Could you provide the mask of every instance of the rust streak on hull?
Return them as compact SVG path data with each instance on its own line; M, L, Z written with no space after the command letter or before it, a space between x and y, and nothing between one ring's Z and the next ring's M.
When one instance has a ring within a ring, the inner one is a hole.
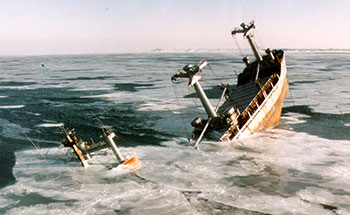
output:
M287 72L285 63L284 59L281 59L281 69L280 76L278 79L278 81L271 91L258 108L249 118L239 130L239 121L231 126L228 130L220 139L222 141L229 141L243 137L248 136L256 132L269 128L273 128L279 124L280 118L283 102L285 98L288 91L289 87L288 79L286 74ZM264 94L264 90L269 81L272 82L272 76L270 79L261 90L260 95ZM246 108L245 112L249 112L249 108L256 105L253 100L251 104ZM254 99L257 100L259 93Z

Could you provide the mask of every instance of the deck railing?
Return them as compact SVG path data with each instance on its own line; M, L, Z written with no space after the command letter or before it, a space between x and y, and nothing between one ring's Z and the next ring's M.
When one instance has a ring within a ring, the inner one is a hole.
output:
M229 130L227 132L229 135L224 139L229 140L230 140L236 136L243 129L245 125L258 110L261 109L261 106L270 93L273 89L277 83L279 79L279 75L275 72L261 88L260 90L254 98L249 104L243 112L237 116L235 126L231 126Z

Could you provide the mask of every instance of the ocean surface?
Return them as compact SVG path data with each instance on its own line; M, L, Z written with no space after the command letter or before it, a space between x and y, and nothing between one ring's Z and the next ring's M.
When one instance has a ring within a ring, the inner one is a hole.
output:
M0 214L205 214L350 214L350 52L304 52L286 52L286 59L290 89L284 104L280 125L276 128L263 131L250 137L229 143L204 140L197 151L189 146L187 140L192 130L190 123L195 116L205 116L198 99L194 98L193 89L187 87L187 79L173 85L170 80L171 75L186 64L206 59L210 65L202 74L201 84L210 94L212 104L216 106L220 92L216 91L215 86L222 83L236 84L236 76L244 67L239 53L167 53L88 55L0 57ZM90 167L83 169L69 148L64 148L61 143L64 136L59 127L64 124L67 128L75 128L79 138L89 141L91 137L96 141L101 139L101 122L113 128L119 137L116 141L125 157L138 156L143 166L134 173L116 171L117 161L109 149L93 154ZM34 148L30 140L37 144L39 148Z

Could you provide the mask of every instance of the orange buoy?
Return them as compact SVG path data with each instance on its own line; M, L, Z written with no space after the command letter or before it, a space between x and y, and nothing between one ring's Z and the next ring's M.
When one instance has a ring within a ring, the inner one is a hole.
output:
M139 159L135 156L132 157L126 161L121 164L121 168L125 170L134 171L135 171L141 167L141 163Z

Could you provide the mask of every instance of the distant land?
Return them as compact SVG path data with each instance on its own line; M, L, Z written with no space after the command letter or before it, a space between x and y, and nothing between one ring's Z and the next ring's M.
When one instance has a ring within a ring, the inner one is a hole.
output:
M213 49L208 49L204 48L198 49L171 49L157 48L150 51L152 53L220 53L235 52L239 52L239 50L237 49L219 49L221 48ZM350 53L350 49L336 49L332 48L324 49L304 49L284 48L280 48L283 50L287 52L301 52L320 53ZM252 51L249 49L242 49L243 52L250 51ZM262 53L263 52L265 50L261 49Z
M213 49L208 49L204 48L198 49L190 49L192 48L186 49L171 49L157 48L150 51L153 53L190 53L207 52L211 53L232 52L237 51L239 50L231 49L219 49L221 48Z
M12 54L8 55L4 54L0 54L0 57L14 57L37 56L50 56L55 55L59 56L66 55L102 55L125 54L133 54L160 53L158 54L165 53L236 53L240 53L239 49L234 49L210 48L204 48L194 49L190 48L186 49L172 49L160 48L156 48L149 51L133 52L89 52L83 53L85 52L79 53L61 53L39 54ZM293 48L279 48L288 53L317 53L340 54L350 54L350 49L336 49L332 48L326 49L305 49L301 48L297 49ZM241 49L242 54L246 55L253 54L251 49ZM260 49L260 53L265 53L265 49Z

